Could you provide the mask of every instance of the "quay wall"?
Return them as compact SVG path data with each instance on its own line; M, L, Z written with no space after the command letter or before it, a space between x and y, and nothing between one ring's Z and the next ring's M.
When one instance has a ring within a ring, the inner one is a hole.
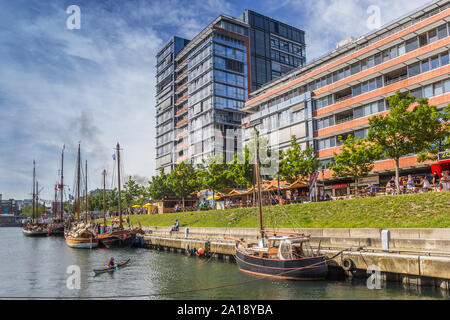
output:
M331 276L363 278L368 278L367 270L371 270L375 266L380 273L381 280L388 282L400 282L407 285L439 287L444 290L450 290L450 229L389 229L390 233L389 250L383 250L381 243L381 229L281 229L279 230L302 232L311 236L311 249L315 251L319 249L319 243L321 253L333 259L328 262ZM151 249L168 251L183 254L190 254L190 250L204 248L207 256L211 258L234 261L234 241L224 239L224 236L238 239L243 238L247 241L256 241L258 236L258 229L197 228L189 228L186 234L186 228L182 228L177 232L170 232L168 227L143 227L146 233L142 238L143 246Z

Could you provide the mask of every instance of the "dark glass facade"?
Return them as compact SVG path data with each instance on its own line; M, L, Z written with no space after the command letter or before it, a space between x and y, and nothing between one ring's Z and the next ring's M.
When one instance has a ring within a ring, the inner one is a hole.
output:
M249 24L250 55L251 77L251 91L255 91L268 82L286 73L295 68L301 67L306 64L305 44L305 32L301 30L272 19L247 9L238 19L239 19Z

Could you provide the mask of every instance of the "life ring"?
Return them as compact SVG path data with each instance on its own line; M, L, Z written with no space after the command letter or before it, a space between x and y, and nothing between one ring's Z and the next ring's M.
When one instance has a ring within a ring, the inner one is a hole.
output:
M353 270L354 266L354 265L353 261L349 258L344 258L342 261L342 266L343 270L348 271L349 271Z

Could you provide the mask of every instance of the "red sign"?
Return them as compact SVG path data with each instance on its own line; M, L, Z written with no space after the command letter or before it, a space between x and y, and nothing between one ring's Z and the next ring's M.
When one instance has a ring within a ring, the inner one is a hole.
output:
M348 188L349 186L349 184L337 184L335 185L334 186L333 184L332 189L341 189Z

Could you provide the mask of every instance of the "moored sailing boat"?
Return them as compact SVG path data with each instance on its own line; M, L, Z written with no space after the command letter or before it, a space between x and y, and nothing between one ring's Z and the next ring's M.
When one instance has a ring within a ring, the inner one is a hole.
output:
M80 144L78 149L77 172L77 222L69 222L69 228L65 232L66 243L69 247L76 248L85 248L90 249L98 247L97 231L94 223L88 223L87 216L88 206L86 205L86 211L84 217L84 222L80 222L80 183L81 165L80 148ZM86 190L87 188L87 176L86 178ZM87 174L87 163L86 165L86 176ZM87 204L87 191L86 193L86 202Z
M38 189L38 185L36 181L35 161L33 161L33 183L32 206L32 223L29 222L23 227L22 231L25 236L34 237L44 237L48 235L48 229L46 225L38 223L37 218L38 212L37 207L37 203L38 195L37 197Z
M58 216L56 217L54 216L49 226L49 235L64 235L64 230L65 226L64 221L64 182L63 177L64 177L63 173L64 173L63 169L64 159L64 154L65 144L62 149L61 160L61 166L60 185L55 186L55 205L57 202L57 194L58 188L60 191L60 204L58 209Z
M255 169L258 191L258 201L260 232L260 239L259 244L249 244L242 240L227 238L235 241L235 256L238 266L241 271L257 275L292 280L320 280L326 278L328 271L327 258L317 252L316 254L311 250L307 250L305 244L309 242L309 236L299 233L291 232L279 232L272 230L264 230L263 225L262 203L258 154L257 150L256 131L255 129Z
M122 221L121 198L121 192L120 169L120 146L117 142L116 150L118 177L118 200L119 222L119 227L115 230L112 228L109 232L105 230L104 233L98 234L98 238L101 243L108 248L121 247L131 247L133 244L137 234L142 232L140 228L128 229L124 229ZM104 204L103 208L104 228L107 228L105 212L106 211L105 200L106 195L105 190L105 182L106 170L103 173L104 179L104 183L103 196Z

